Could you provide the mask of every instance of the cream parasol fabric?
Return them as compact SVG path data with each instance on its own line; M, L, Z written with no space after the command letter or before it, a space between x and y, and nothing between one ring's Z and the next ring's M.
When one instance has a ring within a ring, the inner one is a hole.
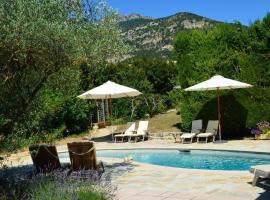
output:
M209 79L198 84L192 86L188 88L184 89L184 91L200 91L215 90L217 91L218 101L218 122L219 136L219 140L221 140L221 130L220 117L221 119L220 110L220 103L219 90L227 89L231 89L246 88L252 87L252 85L234 80L226 78L223 78L225 77L219 75L215 75Z

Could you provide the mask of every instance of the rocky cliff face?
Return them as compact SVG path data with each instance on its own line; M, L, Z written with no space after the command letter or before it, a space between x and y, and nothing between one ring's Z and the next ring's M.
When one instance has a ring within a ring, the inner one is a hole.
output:
M151 17L145 16L138 14L130 14L128 15L120 16L119 19L120 22L132 20L137 19L153 19Z
M202 28L206 26L212 26L219 22L213 20L193 14L189 13L177 13L177 14L164 18L154 19L140 15L136 14L129 15L120 17L119 22L120 27L122 36L127 43L131 46L133 50L129 56L145 56L170 58L173 47L172 42L177 32L187 29L193 29Z

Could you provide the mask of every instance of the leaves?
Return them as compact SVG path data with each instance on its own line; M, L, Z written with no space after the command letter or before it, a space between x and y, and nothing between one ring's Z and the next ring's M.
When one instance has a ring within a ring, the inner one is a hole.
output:
M52 131L63 124L67 124L67 128L78 131L86 128L89 121L89 104L76 98L77 95L85 89L81 87L81 75L80 66L85 63L87 67L101 67L111 58L120 59L122 54L128 49L121 39L116 21L117 13L105 4L98 1L88 0L83 1L79 0L50 0L46 1L30 0L6 1L0 0L0 114L5 119L10 119L10 129L4 133L9 135L12 130L16 134L16 129L14 124L18 124L19 130L23 129L24 136L29 137L38 133L44 134L43 131L47 132Z
M254 125L259 120L270 118L269 101L265 98L270 95L269 90L270 83L268 77L270 72L269 47L269 38L270 30L269 25L270 13L261 21L256 21L249 27L242 26L240 23L232 24L219 24L214 27L190 32L182 32L177 35L174 46L177 58L179 78L175 81L183 88L185 88L208 79L212 76L218 74L252 84L255 87L247 90L236 90L231 96L231 91L222 91L224 101L232 97L231 101L221 105L225 112L222 116L224 127L223 132L227 132L228 135L234 133L244 133L246 128ZM211 110L205 110L209 100L215 96L214 92L181 93L181 110L183 125L186 129L194 118L202 116L201 111L209 112L204 114L206 121L213 118L212 110L215 108L215 99L213 99L213 105L208 108ZM238 124L242 124L238 130L232 122L233 117L238 117ZM232 112L231 108L235 108L235 112ZM234 115L228 116L226 112ZM236 111L242 107L244 109ZM247 114L243 111L247 109Z

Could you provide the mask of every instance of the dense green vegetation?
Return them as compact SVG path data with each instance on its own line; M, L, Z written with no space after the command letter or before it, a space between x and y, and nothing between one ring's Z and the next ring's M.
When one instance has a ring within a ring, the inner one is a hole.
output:
M13 150L31 143L48 142L87 130L90 126L91 114L95 121L96 109L94 101L82 100L76 97L83 92L110 80L135 88L146 94L134 99L121 99L113 101L113 118L121 118L127 120L149 116L165 110L173 103L166 97L166 93L172 89L171 79L176 72L174 64L163 60L133 59L116 64L108 64L106 60L118 58L129 50L123 43L119 36L117 21L117 16L114 11L102 4L86 1L82 4L81 0L73 1L52 0L44 2L33 0L22 0L14 2L1 1L1 25L0 29L1 33L0 50L1 63L0 80L0 123L1 141L0 148L4 149ZM88 8L86 13L81 7Z
M110 71L108 78L109 79L117 82L137 89L143 93L143 95L130 99L122 99L114 100L115 104L113 105L115 113L114 114L115 117L128 117L128 120L135 118L143 118L147 116L152 116L155 114L162 112L166 110L176 103L174 101L168 98L168 92L173 90L173 84L172 80L174 79L176 72L176 68L173 62L160 59L135 58L116 64L112 64L107 67L107 70Z
M75 97L86 89L94 86L86 82L82 77L94 67L101 68L109 57L118 57L128 49L122 42L119 35L117 21L117 16L114 11L108 8L105 4L90 0L85 1L75 0L50 0L46 1L28 0L10 1L0 0L0 84L0 117L1 147L16 148L30 142L50 141L71 132L82 131L89 125L89 111L91 104L86 101L81 101Z
M145 25L150 22L154 20L146 18L137 18L135 19L128 20L122 21L120 21L119 25L123 31L128 31L129 29L136 28L136 27Z
M256 21L248 27L243 26L239 24L232 25L220 24L212 28L183 32L178 34L174 45L178 63L178 82L182 88L185 88L205 80L216 74L220 75L252 84L254 87L250 89L243 89L227 91L221 91L221 116L224 136L229 137L244 134L247 128L254 126L260 120L269 120L270 116L270 102L269 104L270 92L269 88L270 84L269 78L270 72L270 13L261 21ZM190 125L192 119L197 118L203 118L205 122L210 119L217 119L217 102L215 92L185 92L181 91L181 111L183 122L183 126L186 127Z

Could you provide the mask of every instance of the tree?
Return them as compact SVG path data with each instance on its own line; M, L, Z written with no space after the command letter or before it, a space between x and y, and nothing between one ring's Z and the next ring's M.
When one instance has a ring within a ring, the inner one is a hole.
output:
M270 72L269 45L269 26L270 16L269 14L261 21L256 21L249 27L244 26L239 23L233 24L219 24L214 27L188 32L182 32L177 35L174 46L177 59L177 63L179 77L174 81L179 83L183 89L202 81L206 80L212 76L218 74L245 82L251 83L255 87L247 90L227 91L222 91L223 99L225 102L222 106L223 111L222 120L226 127L223 126L223 132L226 132L225 136L229 137L236 133L239 135L245 133L248 127L252 127L260 120L266 120L270 118L269 103L266 99L269 98L269 81L268 77ZM203 116L209 116L207 120L214 118L212 112L216 102L215 99L211 102L211 98L215 98L215 94L210 92L203 92L189 93L180 91L180 103L183 126L188 127L193 119L197 117L202 117L201 113L208 105L210 110ZM235 109L232 115L237 115L239 120L245 121L244 127L237 127L240 121L229 120L233 118L225 113L230 113L231 109ZM231 105L233 101L239 106L234 107ZM214 104L209 107L208 101ZM238 109L242 109L242 115Z
M114 12L102 4L94 4L93 1L76 1L52 0L44 1L30 0L8 1L2 0L0 6L0 27L1 36L0 47L0 63L1 67L0 74L1 112L13 119L17 119L21 117L38 92L47 80L49 76L64 67L77 67L80 63L89 61L96 64L103 62L110 57L119 55L121 47L124 46L119 37L116 22L116 16Z
M34 0L26 0L10 1L0 0L0 111L1 121L4 121L5 127L14 128L15 124L26 127L32 126L30 121L25 122L30 118L30 113L37 113L41 102L46 97L39 93L54 94L50 96L52 102L64 91L54 93L59 82L66 84L71 87L79 88L68 81L57 81L57 75L63 76L65 70L71 73L77 73L76 77L81 75L81 66L86 63L89 66L102 68L102 66L107 60L121 58L122 53L126 51L127 47L122 41L119 34L117 22L117 13L105 4L98 1L90 0L48 0L44 1ZM70 99L77 97L73 93L70 97L69 101L76 102ZM49 80L54 80L55 85L48 84ZM72 75L65 75L69 81ZM78 84L82 84L79 77ZM11 132L5 129L5 133ZM38 123L41 123L42 119L40 119ZM53 75L54 79L50 79ZM87 108L84 112L88 112ZM78 90L78 93L83 90Z

